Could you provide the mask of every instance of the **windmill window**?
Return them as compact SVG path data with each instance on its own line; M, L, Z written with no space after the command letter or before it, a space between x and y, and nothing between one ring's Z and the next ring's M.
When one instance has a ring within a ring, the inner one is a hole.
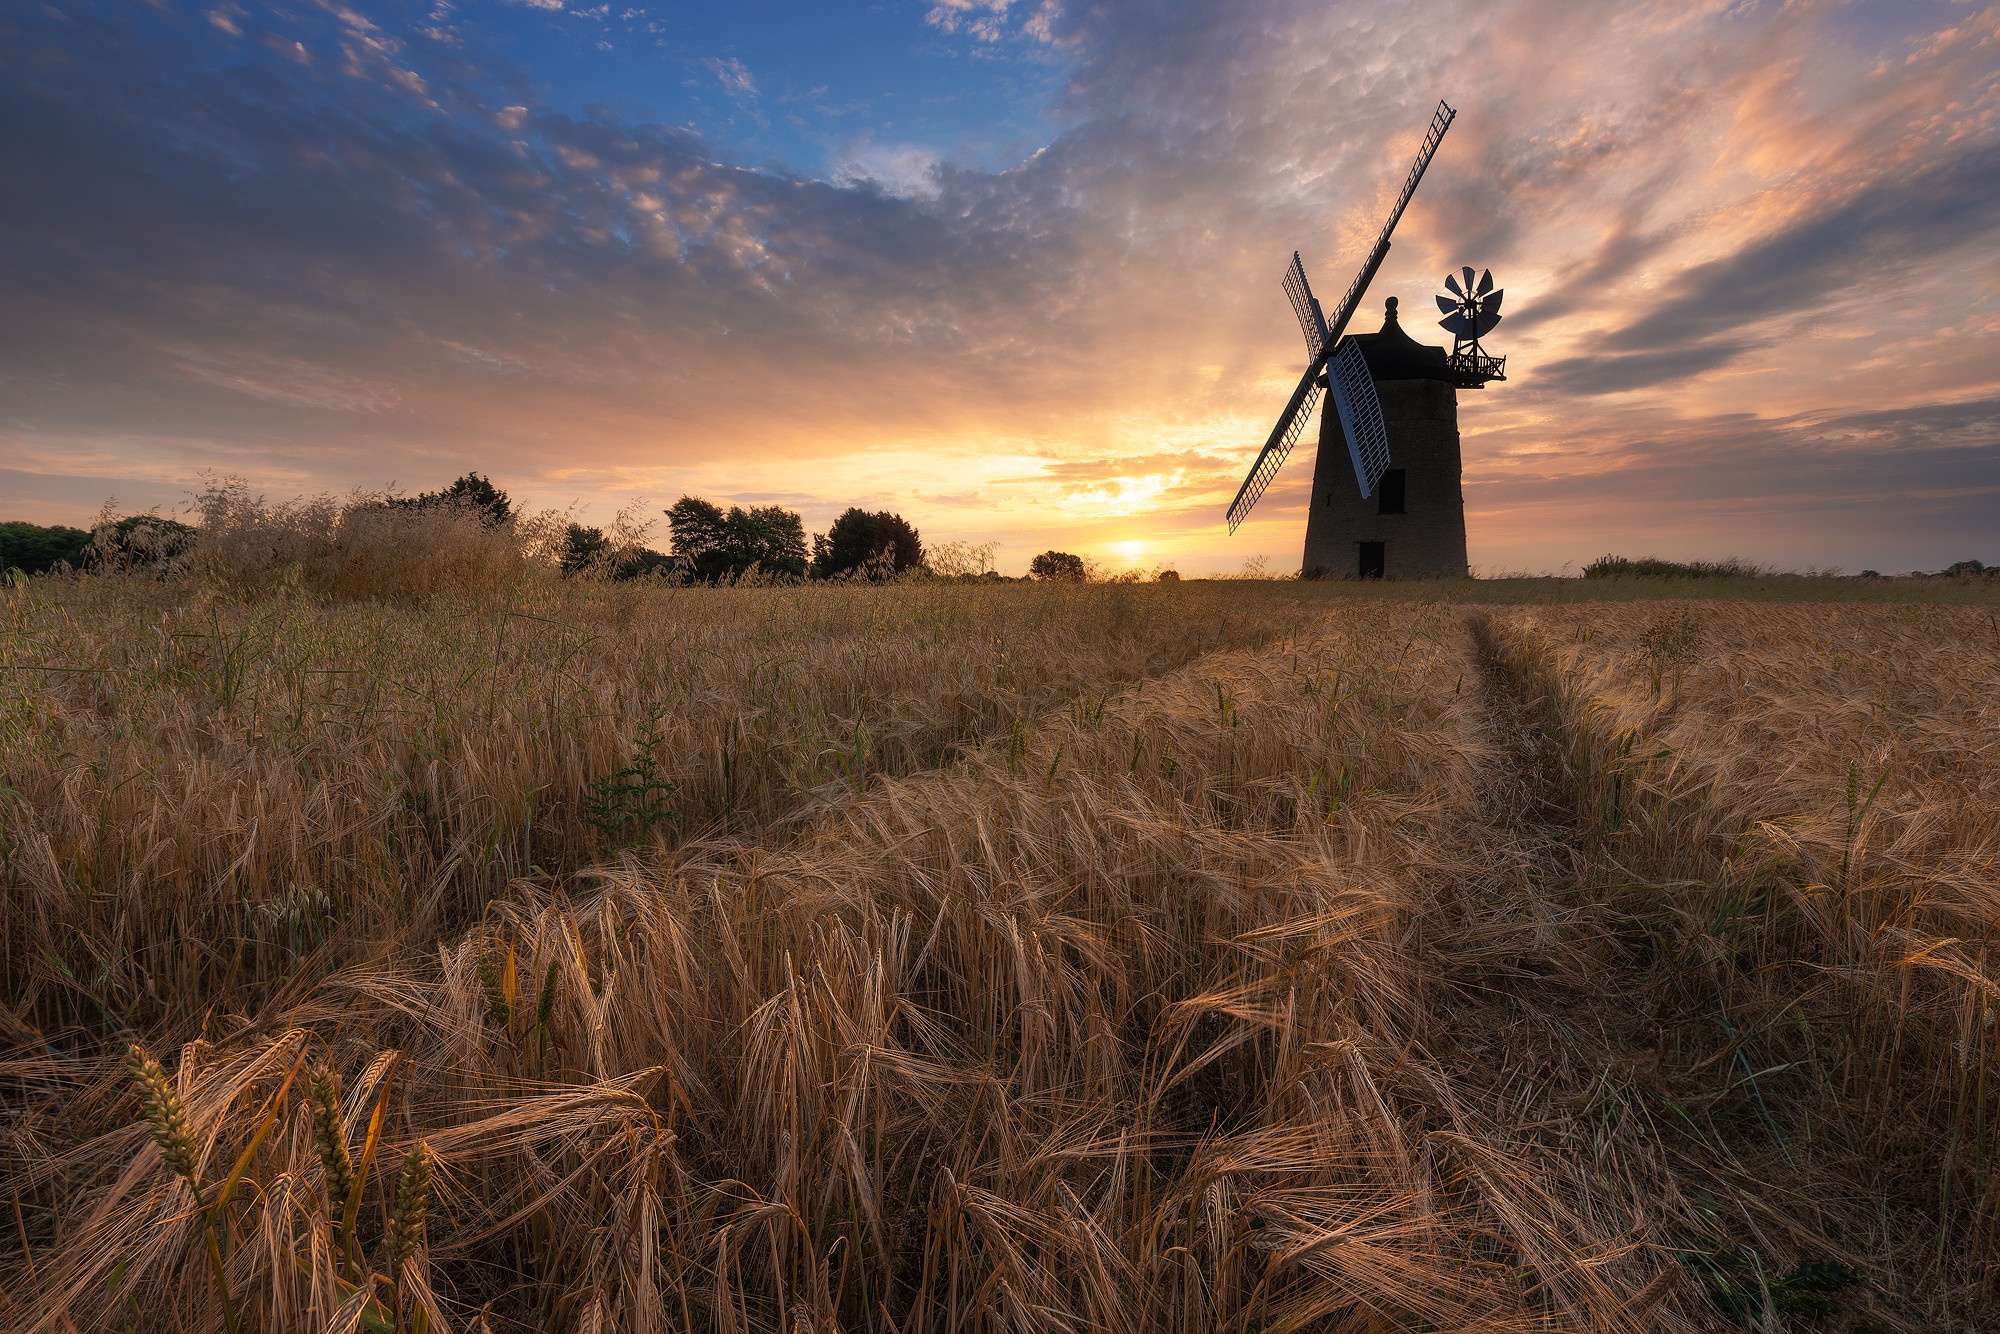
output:
M1378 489L1378 513L1384 515L1405 513L1405 469L1387 469L1381 476Z

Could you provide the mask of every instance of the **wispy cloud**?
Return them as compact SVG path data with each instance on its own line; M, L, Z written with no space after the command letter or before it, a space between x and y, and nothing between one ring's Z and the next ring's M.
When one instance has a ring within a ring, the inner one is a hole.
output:
M757 84L751 72L740 59L733 57L726 58L710 56L702 59L701 64L713 74L727 93L739 98L753 101L758 95Z

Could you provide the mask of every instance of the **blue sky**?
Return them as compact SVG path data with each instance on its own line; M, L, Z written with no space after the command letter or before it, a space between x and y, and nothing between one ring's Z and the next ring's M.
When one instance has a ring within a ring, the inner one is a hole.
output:
M849 504L899 510L933 539L996 543L1005 569L1047 548L1194 573L1297 561L1311 463L1303 450L1236 535L1221 514L1298 374L1299 347L1278 277L1296 247L1321 290L1338 293L1372 237L1440 96L1460 111L1355 325L1370 328L1388 294L1417 311L1460 264L1490 267L1507 290L1508 381L1461 403L1470 551L1482 571L1574 568L1607 551L1893 571L2000 557L2000 5L1972 0L1670 0L1579 6L1567 0L1201 0L938 0L933 4L668 6L476 0L425 7L361 0L44 0L0 9L0 516L77 523L105 504L172 509L207 472L240 475L273 497L391 485L424 490L476 467L524 501L599 521L632 504L655 513L682 494L795 507L818 529Z
M873 163L904 178L920 160L945 160L983 171L1009 167L1045 145L1054 134L1067 64L1051 46L1022 31L1021 19L988 21L976 13L946 24L926 19L936 7L928 3L820 4L758 0L734 5L529 3L525 0L469 0L426 13L426 22L451 28L471 50L516 65L531 81L543 104L578 116L600 108L621 119L658 121L691 129L738 161L832 180Z

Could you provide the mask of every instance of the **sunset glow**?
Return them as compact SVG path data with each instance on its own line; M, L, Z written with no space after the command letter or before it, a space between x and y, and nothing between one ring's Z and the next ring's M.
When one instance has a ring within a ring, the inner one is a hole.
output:
M931 541L994 542L1004 572L1053 547L1114 565L1230 572L1257 555L1296 569L1313 460L1309 441L1235 536L1221 517L1304 363L1278 277L1296 248L1331 304L1363 256L1439 97L1460 111L1354 327L1372 330L1393 294L1418 338L1443 344L1430 297L1460 263L1492 268L1508 301L1491 349L1509 357L1508 382L1460 395L1468 532L1475 571L1572 569L1607 551L1901 571L2000 552L2000 6L1933 0L1582 5L992 1L844 6L588 6L577 0L132 5L69 0L0 16L0 283L0 519L81 523L105 503L171 511L207 471L244 476L266 494L433 487L476 468L523 500L601 522L637 498L655 513L681 495L797 508L816 530L849 505L901 511Z

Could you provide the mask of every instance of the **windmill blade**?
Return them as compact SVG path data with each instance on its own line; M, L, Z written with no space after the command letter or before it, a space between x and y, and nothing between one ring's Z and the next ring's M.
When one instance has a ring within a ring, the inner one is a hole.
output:
M1464 288L1468 296L1474 295L1476 273L1470 266L1464 266L1461 271Z
M1498 313L1504 293L1504 289L1486 295L1480 302L1479 307L1482 312Z
M1441 295L1434 298L1438 307L1442 313L1449 315L1459 310L1459 303Z
M1490 270L1482 271L1477 291L1478 295L1484 296L1493 289L1493 279Z
M1382 229L1368 258L1349 286L1327 327L1327 344L1335 345L1351 319L1388 250L1391 236L1456 113L1448 104L1440 101L1423 142L1397 200Z
M1463 314L1454 307L1450 314L1438 322L1441 327L1459 337L1470 337L1472 326Z
M1388 438L1371 372L1357 344L1350 338L1339 343L1329 361L1327 376L1362 498L1368 498L1390 462Z
M1319 304L1312 294L1299 254L1295 251L1283 280L1283 286L1290 300L1306 341L1309 357L1316 362L1323 356L1327 341L1325 320Z
M1502 317L1496 312L1482 312L1477 318L1473 325L1473 337L1482 338L1494 328L1500 321Z
M1467 295L1461 287L1455 275L1447 275L1443 282L1448 290L1462 299Z
M1242 523L1284 463L1310 419L1321 392L1319 377L1322 363L1318 358L1309 366L1227 511L1228 530L1232 533Z

